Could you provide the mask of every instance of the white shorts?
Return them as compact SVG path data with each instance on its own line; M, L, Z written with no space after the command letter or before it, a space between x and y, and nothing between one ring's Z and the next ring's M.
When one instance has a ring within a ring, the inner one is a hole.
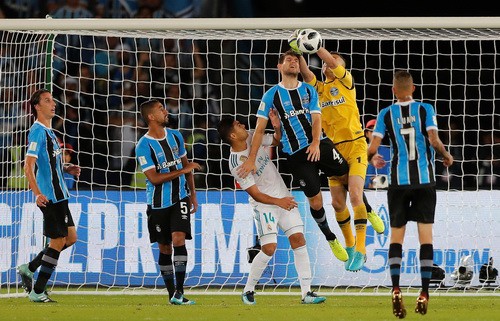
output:
M282 230L287 237L289 237L296 233L303 233L303 228L304 224L301 218L298 208L294 208L292 211L287 211L275 205L259 204L254 207L254 221L257 231L257 232L261 245L272 243L277 243L277 239L278 227Z

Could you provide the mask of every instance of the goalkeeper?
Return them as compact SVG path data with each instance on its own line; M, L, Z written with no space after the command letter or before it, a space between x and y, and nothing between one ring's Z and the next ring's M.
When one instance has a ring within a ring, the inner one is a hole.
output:
M313 86L317 90L321 107L323 131L333 142L338 150L347 161L349 166L348 185L344 187L344 182L336 176L329 177L329 187L337 221L340 227L345 240L346 249L349 257L345 264L346 271L357 271L362 268L366 259L366 227L368 219L377 233L383 233L385 229L384 223L376 213L371 209L364 195L364 185L368 163L367 158L367 145L360 119L359 110L356 101L356 92L352 75L345 67L346 63L341 54L328 52L325 48L321 48L316 52L323 62L323 72L326 77L326 81L319 81L309 68L304 57L300 55L300 71L304 81ZM351 224L351 215L346 203L347 190L354 213L354 224L356 237L353 234ZM296 30L292 35L289 42L292 49L296 52L300 53L295 40L300 30Z
M311 290L311 272L310 263L303 231L303 223L295 201L288 190L280 174L268 154L264 146L276 146L279 142L279 130L276 131L275 136L268 134L264 135L262 142L263 146L259 148L255 162L258 171L254 174L242 178L237 174L237 170L248 157L250 150L250 144L253 134L246 130L244 125L230 117L226 117L220 121L217 127L221 140L231 145L231 153L229 157L229 165L231 173L242 188L250 195L249 200L254 210L254 220L262 248L252 261L249 275L242 296L243 302L248 305L255 305L255 287L277 248L277 226L281 228L288 238L294 253L295 261L295 266L298 276L302 294L302 304L316 304L324 302L327 298L318 296ZM279 120L274 109L269 114L274 127L279 129Z

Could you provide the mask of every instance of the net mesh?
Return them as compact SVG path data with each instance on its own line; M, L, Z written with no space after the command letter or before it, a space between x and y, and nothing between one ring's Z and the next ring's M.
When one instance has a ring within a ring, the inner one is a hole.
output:
M58 106L53 126L71 161L83 167L80 179L66 178L71 190L71 209L80 239L72 249L63 252L51 284L71 288L164 288L157 266L157 247L149 244L145 213L145 178L135 163L134 146L146 129L138 110L139 103L154 98L159 99L169 111L171 126L179 129L186 140L189 158L203 165L203 171L194 174L201 208L193 220L194 240L189 245L188 287L202 289L239 289L245 282L249 267L246 249L256 244L251 213L246 194L236 188L227 166L228 146L220 143L215 127L221 116L232 115L251 129L255 124L255 114L264 92L279 81L277 66L278 55L288 48L289 29L265 29L218 30L195 28L189 30L133 31L113 30L2 31L0 45L1 90L0 113L1 138L0 245L0 287L11 293L19 291L15 267L28 261L44 247L40 217L22 170L28 131L33 121L27 100L37 88L50 87ZM455 158L455 164L448 170L437 160L438 206L436 227L435 262L446 270L448 286L455 283L450 276L463 256L472 255L476 276L471 285L480 288L485 285L476 278L482 265L497 253L498 200L500 183L500 113L495 103L498 98L499 29L319 29L327 48L345 55L356 84L362 124L375 117L380 109L392 103L392 75L395 69L406 69L412 73L417 89L414 96L436 106L441 138ZM388 234L378 235L369 227L367 242L369 253L366 269L357 274L348 273L332 255L310 217L307 202L289 175L282 155L276 150L274 159L286 182L300 201L308 244L318 244L310 249L314 285L322 289L385 288L390 284L387 262ZM284 236L280 234L278 250L259 284L268 289L298 287L291 251ZM402 283L417 288L420 281L416 232L408 229ZM388 222L385 191L367 191L371 205ZM321 63L315 55L306 56L313 71L321 78ZM328 220L340 236L331 206L326 205ZM329 194L325 192L325 204L329 204Z

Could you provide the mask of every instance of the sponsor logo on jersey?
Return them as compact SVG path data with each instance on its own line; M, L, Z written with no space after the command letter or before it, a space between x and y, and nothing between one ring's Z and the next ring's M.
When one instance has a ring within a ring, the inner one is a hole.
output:
M69 220L67 214L65 217L65 223L67 224Z
M155 228L157 232L159 232L160 234L161 230L161 226L160 228L159 224L156 224Z
M182 220L187 220L188 218L189 217L185 214L182 214L181 217Z
M174 155L179 155L179 151L178 147L174 147L173 146L172 151Z
M344 96L341 97L341 98L334 100L332 100L324 102L321 103L321 108L323 108L331 106L337 106L346 102L346 100Z
M181 160L179 157L178 159L168 162L162 162L162 163L157 165L156 168L158 170L169 168L169 167L179 165L177 164L181 164Z
M285 113L284 118L286 119L290 119L288 118L294 117L305 114L309 114L310 113L309 109L303 108L305 109L297 110L290 110L290 111Z
M306 187L306 184L304 180L302 178L299 182L300 186L304 187L305 185Z

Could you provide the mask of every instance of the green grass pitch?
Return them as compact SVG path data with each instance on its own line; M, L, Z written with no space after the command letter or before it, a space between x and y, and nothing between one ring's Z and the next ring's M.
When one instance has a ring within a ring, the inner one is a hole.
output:
M175 306L168 304L166 295L64 295L54 293L51 297L59 302L51 304L31 303L27 297L0 298L0 320L63 320L67 321L86 320L170 320L174 321L195 320L215 320L219 321L232 320L249 320L253 321L266 320L276 321L285 320L289 321L340 320L356 321L361 320L398 320L392 314L391 300L389 296L328 295L325 303L318 305L302 305L299 295L256 295L257 306L247 306L242 303L239 295L186 295L197 302L194 306ZM441 296L437 294L431 297L427 315L423 316L414 312L416 295L408 293L404 297L404 302L407 309L407 320L500 320L500 296Z

